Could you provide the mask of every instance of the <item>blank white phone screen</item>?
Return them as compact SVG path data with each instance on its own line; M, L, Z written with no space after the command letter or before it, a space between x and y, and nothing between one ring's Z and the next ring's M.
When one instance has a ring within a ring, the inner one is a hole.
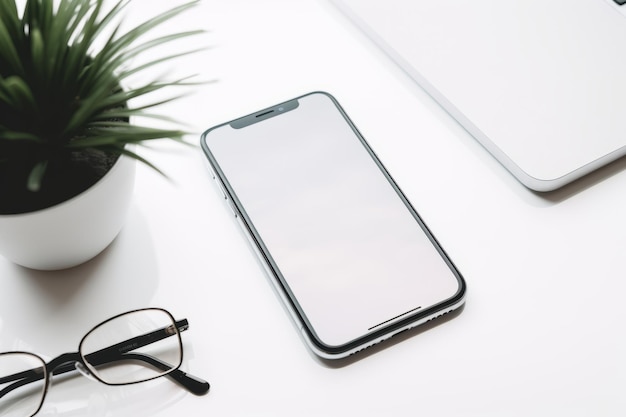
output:
M242 209L244 216L257 233L314 334L328 346L340 346L372 332L390 323L451 298L459 291L459 280L425 233L414 216L332 100L325 94L315 93L298 99L298 108L238 129L225 125L207 133L206 143Z

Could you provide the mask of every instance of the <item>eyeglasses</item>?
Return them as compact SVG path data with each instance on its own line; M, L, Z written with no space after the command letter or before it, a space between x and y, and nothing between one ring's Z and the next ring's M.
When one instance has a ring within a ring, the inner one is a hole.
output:
M37 355L26 352L10 352L0 353L0 417L31 417L39 412L46 396L52 376L66 373L76 370L87 377L91 377L107 385L128 385L166 376L196 395L206 394L210 387L208 382L179 370L183 356L182 342L180 332L187 330L189 326L187 319L176 321L168 311L157 308L150 308L131 311L118 315L100 324L87 333L80 342L78 352L63 354L47 363Z

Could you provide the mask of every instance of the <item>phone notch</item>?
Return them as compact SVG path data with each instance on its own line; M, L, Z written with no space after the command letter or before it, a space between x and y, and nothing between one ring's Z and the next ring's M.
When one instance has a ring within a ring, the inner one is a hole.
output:
M262 110L235 120L229 123L230 126L235 129L240 129L262 121L282 114L298 108L299 104L298 99L293 99L288 101Z

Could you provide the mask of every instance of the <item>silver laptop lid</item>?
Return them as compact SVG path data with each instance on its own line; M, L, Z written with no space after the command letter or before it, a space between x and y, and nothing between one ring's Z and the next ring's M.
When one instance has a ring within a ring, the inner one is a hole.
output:
M520 1L484 0L385 0L333 0L336 4L398 63L527 187L539 191L556 189L626 154L626 5L620 6L616 0L530 0Z

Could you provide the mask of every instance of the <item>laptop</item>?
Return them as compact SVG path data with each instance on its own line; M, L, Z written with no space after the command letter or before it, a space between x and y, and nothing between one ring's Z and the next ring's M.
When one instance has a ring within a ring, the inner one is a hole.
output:
M626 0L530 0L516 1L494 0L331 0L460 123L525 186L541 192L557 189L623 156L626 152Z

